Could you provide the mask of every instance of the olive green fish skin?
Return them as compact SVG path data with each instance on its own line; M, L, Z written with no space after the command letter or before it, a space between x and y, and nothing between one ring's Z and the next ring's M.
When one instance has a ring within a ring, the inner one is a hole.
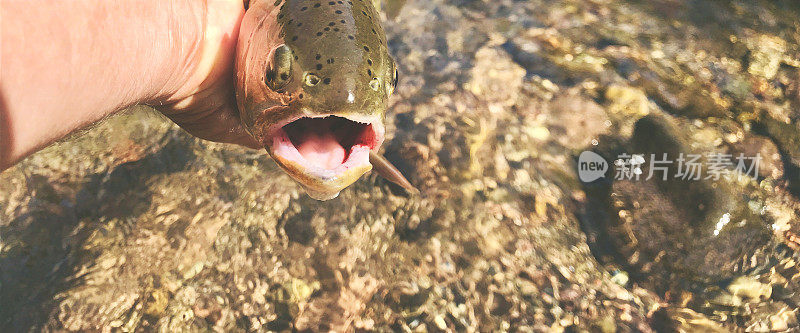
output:
M384 137L383 121L389 96L393 93L397 80L396 67L387 47L385 34L371 0L334 1L298 0L257 0L249 2L240 27L236 63L236 97L242 121L250 133L263 144L274 160L312 196L324 200L332 198L372 168L369 164L350 167L341 173L333 175L312 170L301 163L283 158L273 151L273 140L281 127L302 117L321 117L333 115L372 125L375 135L374 145L370 146L373 151L379 147Z
M395 65L388 51L384 31L379 22L379 16L369 0L340 1L274 0L251 1L240 34L264 34L268 36L253 36L249 44L240 37L240 50L245 49L248 55L239 59L246 75L238 75L241 87L237 93L243 120L251 133L259 139L263 139L268 135L267 131L287 119L295 119L302 116L315 116L330 115L349 116L353 119L376 119L382 121L387 105L387 99L394 89ZM271 53L281 44L285 44L292 52L293 60L291 73L288 84L280 91L265 91L257 88L265 82L267 68L258 69L269 62Z
M383 116L386 108L386 101L390 93L394 66L387 49L384 32L378 21L379 17L370 1L359 0L347 1L317 1L287 0L281 5L278 20L282 26L285 42L295 53L296 64L310 74L318 77L321 82L312 87L305 85L306 94L302 104L312 110L329 111L341 114L361 114L367 116Z

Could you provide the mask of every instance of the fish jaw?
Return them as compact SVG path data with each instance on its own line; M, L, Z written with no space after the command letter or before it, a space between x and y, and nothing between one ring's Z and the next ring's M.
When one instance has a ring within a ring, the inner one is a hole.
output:
M322 200L334 198L342 190L372 168L369 159L381 145L384 135L383 118L387 108L387 101L396 86L397 69L389 53L384 31L379 22L379 16L370 2L354 1L332 3L328 6L310 7L304 0L253 0L245 13L238 37L236 65L236 98L242 123L249 133L264 146L275 162L314 198ZM368 133L360 143L354 137L332 132L334 125L344 128L357 138ZM335 123L315 122L334 116Z
M304 188L308 195L317 200L329 200L337 197L340 191L357 181L361 176L372 169L369 156L371 151L376 151L383 142L385 129L380 119L375 117L326 115L315 115L311 116L294 117L281 122L271 128L263 140L268 152L281 168Z

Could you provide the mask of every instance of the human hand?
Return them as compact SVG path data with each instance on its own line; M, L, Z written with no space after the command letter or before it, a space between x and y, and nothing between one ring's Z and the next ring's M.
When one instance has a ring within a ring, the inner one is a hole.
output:
M218 142L233 143L253 148L264 148L243 128L236 105L234 87L234 62L239 26L244 10L241 1L209 1L205 10L206 17L199 52L189 60L189 70L179 74L189 75L179 82L171 95L150 105L163 113L186 131L200 138Z
M97 2L92 0L48 1L46 5L32 6L25 0L8 0L0 3L1 28L0 73L0 170L7 168L26 156L77 130L131 105L146 104L155 107L190 133L204 139L239 144L255 148L261 146L245 132L240 122L234 99L233 70L238 27L244 12L242 0L123 0L112 2Z

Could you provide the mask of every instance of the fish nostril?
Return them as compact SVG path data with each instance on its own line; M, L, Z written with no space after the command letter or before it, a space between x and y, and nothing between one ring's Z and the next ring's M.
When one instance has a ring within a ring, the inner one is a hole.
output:
M370 86L373 90L378 91L380 90L380 79L378 78L373 78L369 83Z
M304 81L306 85L311 87L315 86L320 82L320 78L313 74L309 73L307 74L306 75Z

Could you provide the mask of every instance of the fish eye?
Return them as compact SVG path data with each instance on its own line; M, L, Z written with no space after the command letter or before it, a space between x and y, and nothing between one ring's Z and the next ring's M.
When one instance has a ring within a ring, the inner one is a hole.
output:
M265 84L271 89L275 91L280 91L291 81L292 77L293 54L290 48L284 44L274 50L272 60L268 67L265 77Z

